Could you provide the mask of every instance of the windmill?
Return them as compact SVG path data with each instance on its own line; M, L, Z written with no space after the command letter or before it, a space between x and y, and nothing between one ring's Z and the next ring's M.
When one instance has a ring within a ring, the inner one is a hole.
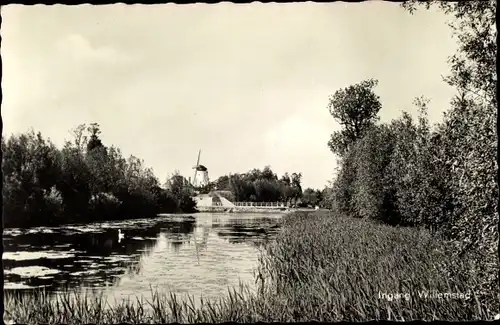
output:
M204 186L208 184L209 183L208 172L207 168L204 166L199 164L200 161L201 149L199 151L197 162L195 166L193 168L195 171L192 185L195 186ZM201 176L201 180L197 183L197 173L200 172L202 177Z

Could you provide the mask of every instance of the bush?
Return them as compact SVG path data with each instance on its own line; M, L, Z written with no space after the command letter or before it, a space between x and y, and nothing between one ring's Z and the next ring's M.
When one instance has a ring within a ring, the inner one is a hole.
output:
M10 137L7 141L2 141L3 160L2 164L4 179L3 197L4 201L4 220L5 226L30 224L37 225L43 224L48 215L56 205L46 200L46 194L55 186L60 170L60 159L57 150L53 144L43 139L40 133L35 134L32 130L25 134Z
M334 183L332 204L339 213L375 219L394 225L421 226L444 234L455 248L454 252L460 256L471 255L477 263L471 266L470 272L481 274L484 282L478 290L492 290L498 281L498 203L497 162L496 110L491 106L478 104L472 101L456 102L443 121L431 131L427 121L425 101L417 101L421 113L417 124L407 113L388 124L383 124L373 128L353 145L342 159L340 171Z
M119 210L122 203L111 193L102 193L102 192L92 196L89 203L89 211L91 219L98 220L104 216L109 219L117 219Z
M393 148L393 135L387 126L383 125L372 127L351 149L355 162L356 174L353 184L353 197L351 203L353 206L355 215L362 218L382 219L386 218L386 213L392 213L392 211L385 212L382 208L388 195L385 193L388 188L384 183L386 179L384 177L389 163Z
M496 130L497 111L494 106L469 103L457 103L453 110L448 113L440 133L442 142L446 149L444 158L451 172L449 181L452 197L456 206L450 219L448 234L454 244L456 253L460 255L472 254L476 256L477 263L474 267L474 271L483 275L485 279L484 290L494 290L498 285L498 243L499 239L498 232L499 219L498 214L498 199L499 195L497 179L498 171L497 159L498 146Z
M355 208L352 201L354 194L354 182L356 178L356 171L355 158L354 154L349 151L345 155L343 159L339 161L340 168L338 169L336 178L332 185L331 194L331 199L330 204L332 209L342 214L353 216L357 216L355 212Z

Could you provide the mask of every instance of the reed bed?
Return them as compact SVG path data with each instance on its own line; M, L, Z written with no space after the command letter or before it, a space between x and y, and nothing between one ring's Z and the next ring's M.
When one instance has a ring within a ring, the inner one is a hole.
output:
M360 321L376 319L405 321L412 320L463 320L492 319L500 309L498 292L480 292L481 280L472 271L476 262L471 258L453 258L446 241L438 235L425 230L414 228L392 227L365 220L341 217L330 214L298 214L283 219L283 230L275 242L269 244L260 260L260 272L261 282L266 283L268 293L275 297L281 297L293 312L295 321L315 320L320 321Z
M215 323L232 321L237 322L351 321L382 320L490 320L500 311L498 293L476 291L481 280L469 271L472 260L451 258L445 241L435 234L413 228L396 228L364 220L338 217L330 213L296 213L284 216L282 230L277 239L263 247L255 277L257 290L251 290L245 285L228 289L227 295L217 300L195 302L194 297L182 297L175 294L152 291L152 299L148 300L139 297L134 300L117 301L113 305L102 295L91 293L83 295L71 290L53 297L43 290L27 294L5 292L5 321L27 324L41 323L56 324L96 323ZM456 297L436 297L440 294L452 294Z

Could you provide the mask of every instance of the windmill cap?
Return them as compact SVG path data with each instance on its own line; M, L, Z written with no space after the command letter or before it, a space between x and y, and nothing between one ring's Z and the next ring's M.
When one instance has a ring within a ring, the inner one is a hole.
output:
M202 165L197 165L199 166L194 166L193 169L196 169L198 171L207 171L207 168L206 167Z

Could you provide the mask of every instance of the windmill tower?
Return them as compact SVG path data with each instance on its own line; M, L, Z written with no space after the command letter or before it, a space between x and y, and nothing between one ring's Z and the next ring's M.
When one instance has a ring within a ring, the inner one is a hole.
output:
M208 172L207 168L204 166L199 164L200 162L201 148L199 151L197 162L195 166L193 168L195 171L193 180L192 185L198 187L204 186L208 184L209 183ZM200 177L197 182L197 177L198 173L202 174L200 176L202 177Z

